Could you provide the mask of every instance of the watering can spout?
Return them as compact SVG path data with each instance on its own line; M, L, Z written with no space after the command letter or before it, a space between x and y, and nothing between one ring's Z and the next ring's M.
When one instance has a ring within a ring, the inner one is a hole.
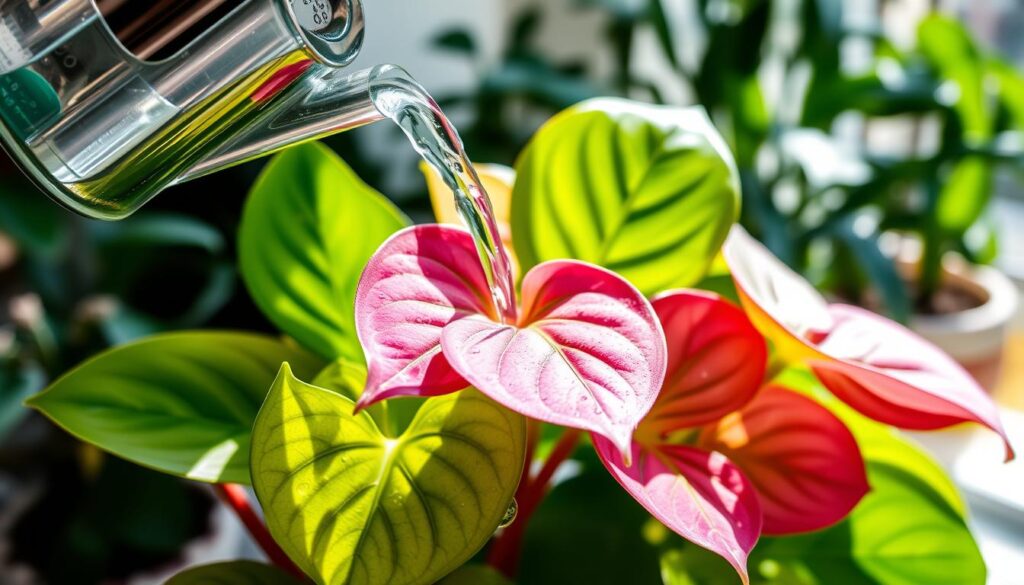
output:
M292 145L321 138L381 120L385 117L374 103L374 86L381 78L400 68L390 65L380 65L352 73L341 69L319 66L310 60L296 62L282 69L253 93L249 99L266 102L253 119L219 147L181 176L180 182L203 176L277 151Z

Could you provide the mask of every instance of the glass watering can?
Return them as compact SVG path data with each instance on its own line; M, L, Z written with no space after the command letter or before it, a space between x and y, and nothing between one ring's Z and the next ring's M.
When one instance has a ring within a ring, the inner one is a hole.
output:
M0 136L4 147L39 187L64 206L90 217L115 220L127 216L169 185L180 183L297 143L383 119L369 97L375 81L391 77L408 78L400 68L385 65L351 74L343 70L359 52L364 31L360 0L200 0L185 19L185 25L217 7L224 13L171 56L150 61L129 50L112 29L103 7L135 3L150 14L180 8L181 2L157 0L0 0Z

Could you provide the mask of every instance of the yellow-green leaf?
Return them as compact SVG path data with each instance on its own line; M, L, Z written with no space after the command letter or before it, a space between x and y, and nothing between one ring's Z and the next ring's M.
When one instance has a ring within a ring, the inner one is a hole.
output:
M425 401L406 430L394 439L384 435L368 413L353 414L354 403L338 393L301 382L284 365L257 419L253 436L251 463L255 490L265 512L272 535L294 561L320 584L430 584L467 561L493 534L512 499L524 462L525 420L472 389Z
M342 357L359 363L364 359L354 327L354 297L359 278L367 261L385 239L409 223L408 219L389 201L362 181L341 159L324 146L308 144L287 150L274 158L254 185L244 209L239 232L239 259L242 276L253 299L274 324L309 349L328 359Z
M573 258L599 264L624 276L647 295L678 287L691 286L703 277L739 213L739 183L732 156L702 109L643 105L615 98L586 101L556 116L537 133L516 165L517 176L512 199L512 240L523 271L550 259Z
M231 561L199 566L189 569L177 574L167 581L165 585L299 585L299 582L279 568L251 561Z
M76 437L123 458L163 472L205 482L249 483L249 441L254 419L282 362L289 361L297 372L311 375L320 369L321 361L290 343L266 336L246 333L184 332L151 337L104 352L62 377L43 392L25 401Z

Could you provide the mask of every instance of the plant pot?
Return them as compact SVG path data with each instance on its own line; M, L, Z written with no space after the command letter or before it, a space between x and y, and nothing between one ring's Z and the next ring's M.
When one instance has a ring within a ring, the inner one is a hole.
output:
M945 314L916 314L911 317L910 328L946 352L967 369L970 374L989 392L994 391L998 384L1011 323L1019 303L1019 291L1010 279L992 267L973 265L956 256L949 256L943 263L942 287L956 289L975 298L980 303L976 307ZM918 263L902 256L898 263L899 269L909 281L916 281Z

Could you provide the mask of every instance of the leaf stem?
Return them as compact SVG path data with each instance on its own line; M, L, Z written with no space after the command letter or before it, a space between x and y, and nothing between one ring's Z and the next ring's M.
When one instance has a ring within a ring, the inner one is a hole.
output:
M271 561L275 565L297 578L301 582L307 582L308 578L301 569L297 567L275 541L261 518L251 506L248 496L243 486L236 484L214 484L214 489L224 503L233 509L252 537Z
M512 580L516 576L521 555L523 538L530 519L548 491L548 484L556 471L573 452L582 433L575 429L566 429L549 455L537 475L531 479L528 472L529 460L516 496L519 507L518 518L495 538L488 555L487 563ZM533 451L528 443L527 452Z

